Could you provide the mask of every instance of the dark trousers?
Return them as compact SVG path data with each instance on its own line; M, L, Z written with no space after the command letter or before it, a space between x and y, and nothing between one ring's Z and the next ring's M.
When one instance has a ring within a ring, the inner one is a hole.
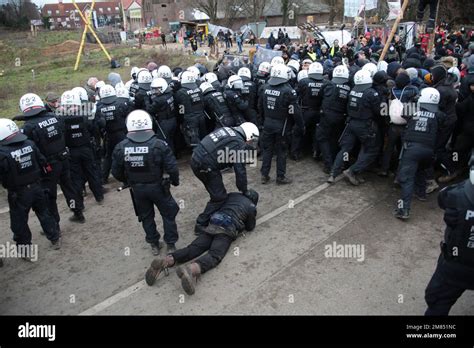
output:
M105 145L106 149L102 168L103 172L102 173L102 180L107 181L109 176L112 164L112 159L113 151L116 145L120 142L125 139L126 133L122 131L118 131L120 132L108 133L107 134Z
M232 238L225 234L210 235L206 233L201 233L191 244L184 248L176 251L171 254L177 263L185 263L199 257L195 262L198 263L201 269L201 273L204 273L217 266L225 256L230 246L233 241ZM209 252L206 255L201 255L207 251Z
M262 140L263 155L261 171L262 176L268 176L270 172L272 159L275 151L277 157L276 161L277 169L277 177L281 178L285 177L286 171L286 164L288 145L288 135L282 135L282 130L270 130L264 129Z
M163 221L164 239L165 243L170 244L176 243L178 239L177 225L175 219L179 211L179 207L171 194L166 192L161 184L134 184L132 187L133 200L136 208L136 212L146 234L146 242L153 244L158 244L160 239L160 234L158 233L155 221L155 213L154 206L158 208Z
M427 5L429 5L430 11L430 19L434 19L436 18L436 14L437 4L438 0L419 0L418 6L417 17L422 20L424 14L424 10Z
M214 170L210 171L204 168L196 161L192 159L191 166L194 174L203 184L210 196L210 198L203 212L198 217L196 222L198 225L207 226L212 214L222 207L227 197L227 192L223 182L222 175L219 170Z
M311 143L311 147L312 151L315 151L315 143L313 135L315 134L316 124L320 123L319 122L320 115L317 111L309 109L304 109L302 113L304 124L307 132L303 135L303 129L294 124L291 143L291 154L296 155L300 154L303 150L305 144L305 140Z
M193 147L197 145L200 141L206 134L206 126L205 119L200 116L195 116L191 117L185 117L182 126L182 131L187 145Z
M42 177L41 184L47 195L48 203L48 208L58 224L59 224L60 220L57 204L57 185L59 184L69 207L74 211L82 211L84 208L83 198L81 194L74 189L71 178L69 159L59 161L54 161L50 163L53 171Z
M170 147L174 154L175 152L175 148L174 139L177 127L177 120L174 118L170 119L167 119L159 121L158 120L159 128L157 124L156 129L157 127L156 134L157 138L158 138L166 142Z
M316 130L316 139L319 148L321 152L322 158L325 166L330 169L333 165L334 159L338 152L338 141L344 128L344 115L336 115L333 114L329 115L323 115Z
M403 202L402 209L410 209L412 196L413 192L422 197L426 196L426 169L429 168L433 160L433 149L428 146L415 143L404 143L399 169L399 175L398 179L401 187L401 198Z
M381 167L382 171L388 171L390 167L391 160L394 153L396 147L398 143L401 143L402 136L405 128L406 127L402 125L398 125L392 124L389 126L388 133L387 142L383 154L382 164ZM399 150L397 153L397 160L399 156Z
M378 154L378 149L376 129L376 124L369 120L363 120L351 119L347 125L340 140L340 150L336 156L331 172L335 176L339 175L343 166L343 162L348 160L349 154L356 145L358 141L361 143L361 148L357 160L349 169L355 174L357 174L361 172L374 162Z
M89 187L93 194L96 200L100 200L104 197L100 171L95 160L92 147L87 145L83 146L70 148L70 153L71 157L70 161L71 169L71 178L74 190L77 192L82 192L83 186L86 180L89 184Z
M449 174L451 174L455 171L460 169L468 165L469 157L470 159L471 152L474 147L474 136L469 129L467 132L461 131L461 133L457 135L454 146L454 151L450 157L448 157L444 164ZM456 161L455 158L455 153L456 155Z
M451 308L456 302L459 297L463 294L466 289L464 286L457 285L452 282L447 281L442 274L442 270L446 263L441 255L435 271L425 291L425 300L428 306L425 315L434 315L439 316L444 315L448 315Z
M15 190L8 190L8 199L10 214L11 229L13 233L13 238L17 245L26 244L31 244L32 235L28 225L29 211L33 209L37 217L48 240L55 241L59 238L59 231L56 222L48 208L48 203L43 189L39 183L35 183Z

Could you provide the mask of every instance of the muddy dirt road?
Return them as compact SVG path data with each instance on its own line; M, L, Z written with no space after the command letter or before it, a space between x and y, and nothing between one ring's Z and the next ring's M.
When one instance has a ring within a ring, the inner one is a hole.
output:
M236 241L223 261L217 268L202 276L194 296L185 295L173 268L168 277L162 276L152 288L143 281L145 272L153 258L149 247L144 240L144 233L134 214L128 191L115 192L120 183L112 182L104 206L98 206L90 195L86 199L86 224L70 224L64 198L60 198L62 216L63 246L60 251L51 250L48 241L39 233L40 227L35 216L30 215L30 226L39 249L39 261L31 263L16 259L6 259L4 267L0 269L0 314L101 314L161 315L176 314L349 314L385 315L394 314L419 315L425 311L424 290L434 270L443 233L442 211L437 207L435 194L426 202L414 202L411 221L403 222L392 217L392 209L399 190L393 188L390 181L369 174L367 183L359 187L353 187L343 180L330 187L319 165L308 158L298 164L288 161L288 174L296 180L290 186L261 185L258 168L248 168L249 185L260 193L257 228ZM192 174L188 161L180 160L181 185L171 191L182 208L177 219L180 236L177 247L184 246L194 238L193 229L195 219L206 203L208 198L203 186ZM363 257L344 258L327 256L326 250L333 245L356 245L364 248ZM12 241L5 197L0 208L0 245ZM467 291L453 308L452 314L474 314L474 294ZM233 172L224 174L225 183L230 192L235 189Z

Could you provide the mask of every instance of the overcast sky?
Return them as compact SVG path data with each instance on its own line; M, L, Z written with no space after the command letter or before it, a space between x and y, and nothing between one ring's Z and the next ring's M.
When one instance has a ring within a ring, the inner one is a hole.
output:
M34 3L39 7L47 3L58 3L58 0L32 0L30 1ZM63 0L64 3L70 3L73 1L69 0ZM76 2L85 2L85 0L80 0Z

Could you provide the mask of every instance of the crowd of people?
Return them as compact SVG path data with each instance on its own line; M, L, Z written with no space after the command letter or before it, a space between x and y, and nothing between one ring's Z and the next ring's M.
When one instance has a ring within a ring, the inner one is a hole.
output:
M60 216L57 207L57 184L61 187L67 202L74 214L70 221L85 223L83 194L87 183L98 204L104 203L104 186L111 174L131 189L135 212L142 225L154 256L159 255L162 244L155 221L155 205L161 214L168 255L153 262L146 274L147 283L151 286L164 269L191 261L177 272L187 293L193 294L196 277L219 264L239 232L254 229L258 194L247 185L246 161L223 160L220 155L225 151L256 153L261 157L261 184L270 185L272 160L276 156L276 185L287 185L293 183L286 170L287 157L299 162L307 154L320 163L331 185L341 173L353 186L365 183L363 172L374 171L385 178L391 174L401 189L400 198L394 205L394 217L405 220L410 217L412 195L422 201L439 186L437 182L447 183L468 172L474 136L474 35L464 30L447 35L438 29L434 58L427 56L420 40L408 50L396 36L384 60L380 58L382 42L368 34L340 47L336 39L330 47L320 40L287 46L284 35L272 48L279 53L269 62L263 62L256 66L246 61L237 61L228 68L219 63L211 73L201 63L186 68L162 66L150 61L144 68L133 67L129 81L123 81L119 74L110 72L106 82L92 76L84 86L65 91L61 96L50 93L44 99L29 92L20 99L21 115L15 118L25 122L21 132L12 120L0 119L0 175L3 186L7 188L14 239L18 245L31 245L31 233L28 227L28 212L33 208L47 237L56 250L61 246ZM175 250L179 236L175 218L180 210L169 189L180 184L176 160L187 148L192 150L191 169L209 193L210 199L204 210L196 219L195 233L198 237L186 248ZM473 259L472 245L468 243L471 222L467 219L459 229L456 222L445 220L457 238L445 240L443 258L451 268L450 260L464 267L461 272L472 281ZM448 287L436 272L426 294L431 313L445 313L468 286L457 286L458 292L449 294L450 304L439 302L437 288ZM472 207L474 197L468 193L468 200L455 199L465 191L456 186L440 195L440 205L450 216L462 214ZM222 170L234 169L238 192L228 193L222 179ZM463 255L453 255L452 247L467 242ZM462 183L472 191L474 177Z

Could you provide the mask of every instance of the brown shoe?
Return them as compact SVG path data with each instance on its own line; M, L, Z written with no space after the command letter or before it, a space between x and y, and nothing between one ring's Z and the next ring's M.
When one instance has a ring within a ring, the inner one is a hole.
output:
M147 271L146 270L145 278L147 285L152 286L162 271L169 267L171 267L174 265L174 261L173 256L169 255L164 258L158 259L153 260L153 261Z
M193 263L183 266L178 267L177 272L178 277L181 279L181 283L184 290L188 295L193 295L195 292L195 284L197 281L197 279L201 273L200 267L197 263L193 262Z

